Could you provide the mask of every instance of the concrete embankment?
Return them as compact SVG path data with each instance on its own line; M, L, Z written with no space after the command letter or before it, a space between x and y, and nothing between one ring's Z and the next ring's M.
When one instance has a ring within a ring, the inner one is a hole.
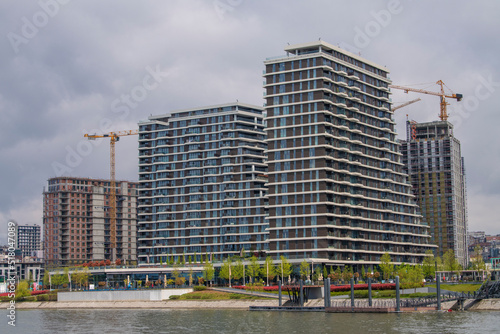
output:
M484 299L475 304L468 309L470 310L500 310L500 299Z
M128 301L74 302L19 302L15 304L17 309L244 309L248 310L250 306L278 306L278 300L170 300L168 301ZM10 303L0 303L0 309L6 309Z
M110 301L62 302L19 302L15 304L17 309L236 309L247 310L252 306L277 307L279 301L266 299L267 300L180 300L158 301ZM479 301L469 308L470 311L500 311L500 299L487 299ZM323 305L323 300L314 300L304 305L307 307L319 307ZM453 309L456 302L452 301L443 303L441 309L444 310ZM0 304L0 309L6 309L10 304L5 302ZM346 306L338 304L337 307Z

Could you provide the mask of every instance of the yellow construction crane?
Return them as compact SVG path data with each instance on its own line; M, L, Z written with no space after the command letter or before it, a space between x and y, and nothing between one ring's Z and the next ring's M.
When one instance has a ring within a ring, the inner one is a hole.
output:
M409 105L413 103L417 102L421 100L420 98L412 100L399 105L392 108L392 111L395 111L401 108Z
M98 138L110 138L110 207L110 246L112 254L111 255L111 260L116 262L116 190L115 167L115 143L119 140L121 136L136 135L138 134L138 130L129 130L127 131L122 131L112 132L105 134L98 135L96 134L84 134L84 137L86 137L90 140L94 140Z
M444 89L445 85L441 79L435 83L441 86L440 92L436 92L413 88L395 85L389 85L390 88L398 89L402 90L406 93L410 92L415 92L432 95L440 96L440 112L439 116L442 121L446 121L448 119L447 108L448 102L446 102L446 98L453 98L458 101L462 101L463 95L461 94L457 94L453 93L449 94L445 93Z

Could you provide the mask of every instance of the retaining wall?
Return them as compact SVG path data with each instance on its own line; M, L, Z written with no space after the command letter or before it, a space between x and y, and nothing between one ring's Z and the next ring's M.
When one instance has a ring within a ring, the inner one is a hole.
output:
M159 301L168 299L172 295L181 295L186 293L193 292L192 287L187 289L168 289L146 290L132 290L98 291L100 290L88 291L62 292L58 292L58 301L65 302L103 301Z

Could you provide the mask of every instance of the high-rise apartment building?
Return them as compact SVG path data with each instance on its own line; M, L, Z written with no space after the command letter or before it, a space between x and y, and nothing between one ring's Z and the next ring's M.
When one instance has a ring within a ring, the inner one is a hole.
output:
M268 146L269 204L269 253L275 257L284 255L290 258L334 265L353 265L358 271L362 266L369 267L379 263L382 255L387 251L396 263L421 263L428 246L428 226L422 222L401 161L400 148L395 136L390 100L388 69L322 41L288 46L284 56L270 58L265 61L265 80Z
M152 116L146 121L139 123L139 235L139 263L161 263L172 258L177 261L182 255L186 261L190 257L199 261L202 254L208 254L217 259L240 253L243 249L247 251L265 250L267 246L266 195L267 172L265 151L266 149L263 108L241 103L233 103L200 108L175 111L166 115Z
M38 225L20 225L14 221L15 235L15 248L21 252L20 256L24 257L33 256L34 252L41 250L41 227Z
M48 180L48 189L44 191L44 252L45 261L48 266L66 265L77 264L92 261L111 260L110 235L110 180L68 177L56 177ZM136 229L137 221L136 211L137 201L137 182L116 181L116 240L116 257L127 263L135 263L137 259Z
M449 249L453 250L460 264L466 267L468 263L466 189L464 160L461 154L460 141L453 134L453 125L445 120L425 123L407 122L407 140L402 142L403 161L410 178L414 193L423 215L430 226L431 242L439 247L437 255L441 256Z

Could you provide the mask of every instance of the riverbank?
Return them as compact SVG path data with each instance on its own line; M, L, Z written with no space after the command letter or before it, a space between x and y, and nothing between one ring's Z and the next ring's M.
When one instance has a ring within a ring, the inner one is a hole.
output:
M279 301L266 299L260 300L179 300L157 301L109 301L67 302L19 302L15 304L17 309L21 310L26 309L224 309L247 310L252 306L277 307ZM500 299L488 299L480 301L472 306L469 310L480 311L500 311ZM319 307L323 306L323 300L314 300L304 305L307 307ZM447 310L452 308L455 302L444 302L442 305L442 310ZM9 303L4 302L0 304L0 309L5 309L9 307ZM332 306L340 307L345 305L338 305L334 302Z
M179 300L157 301L108 301L68 302L20 302L15 304L17 309L107 309L244 309L248 310L250 306L278 306L278 300L265 300ZM6 309L10 304L5 302L0 304L0 309Z

